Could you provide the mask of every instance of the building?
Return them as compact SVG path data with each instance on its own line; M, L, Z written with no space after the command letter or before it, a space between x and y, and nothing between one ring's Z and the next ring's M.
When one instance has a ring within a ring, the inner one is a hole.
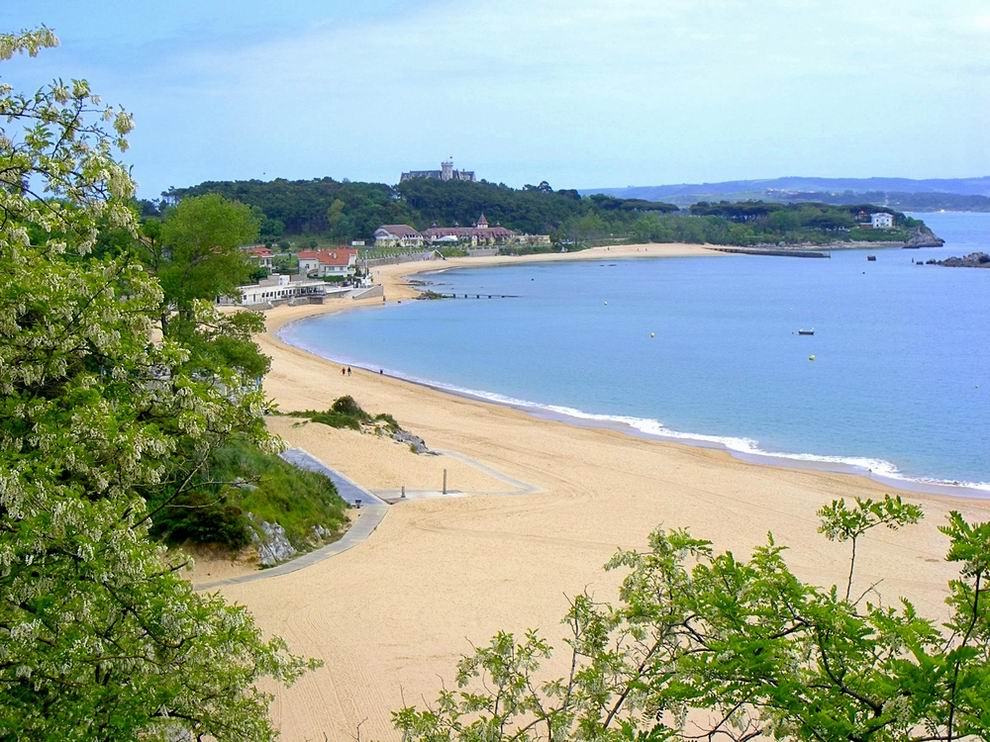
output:
M401 247L420 248L427 246L438 248L446 246L464 246L470 248L496 247L503 245L549 245L551 241L549 235L539 235L521 234L498 224L491 226L482 212L474 226L464 227L459 226L445 227L434 225L420 233L408 225L383 225L374 232L376 247Z
M464 242L473 247L481 245L495 245L504 244L513 241L519 234L500 225L490 226L483 212L474 227L439 227L435 225L423 231L423 237L432 245Z
M286 275L274 275L255 284L237 287L241 295L235 299L228 297L220 297L216 303L223 305L236 305L251 306L284 303L294 299L309 299L321 302L329 290L333 291L323 280L301 280L297 277Z
M893 215L885 212L870 213L870 226L874 229L892 229L894 226L894 219Z
M260 245L241 248L248 258L257 263L261 267L271 271L273 267L274 252L268 247Z
M396 247L413 248L421 248L424 243L424 235L409 225L401 224L381 225L374 233L376 247L383 247L392 248Z
M457 180L473 182L476 180L474 171L456 170L453 166L453 158L442 162L440 170L413 171L401 173L400 182L415 178L423 178L438 179L444 181Z
M356 271L358 250L351 248L338 248L331 250L303 250L298 253L299 275L312 275L320 278L330 276L352 276Z

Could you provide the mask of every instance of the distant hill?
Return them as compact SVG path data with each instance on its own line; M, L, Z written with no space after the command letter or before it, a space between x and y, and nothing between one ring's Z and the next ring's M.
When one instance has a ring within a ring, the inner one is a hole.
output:
M800 201L816 201L835 204L846 204L866 200L900 209L933 210L939 209L990 210L990 176L954 179L862 178L829 178L789 176L771 179L729 181L710 183L583 189L579 191L582 195L598 193L617 197L661 201L687 206L700 201L736 201L758 199L787 202Z

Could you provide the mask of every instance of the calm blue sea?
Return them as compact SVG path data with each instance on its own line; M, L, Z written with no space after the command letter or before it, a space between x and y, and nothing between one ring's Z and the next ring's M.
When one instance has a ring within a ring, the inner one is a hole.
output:
M919 214L948 244L942 249L835 251L830 260L741 256L611 261L463 269L422 276L441 292L511 294L518 298L404 303L300 321L282 330L285 340L331 358L487 398L579 418L630 425L640 432L721 445L747 456L764 453L867 469L878 475L929 481L966 483L990 490L990 270L916 266L913 261L990 249L990 213ZM796 335L798 328L814 328L814 337Z

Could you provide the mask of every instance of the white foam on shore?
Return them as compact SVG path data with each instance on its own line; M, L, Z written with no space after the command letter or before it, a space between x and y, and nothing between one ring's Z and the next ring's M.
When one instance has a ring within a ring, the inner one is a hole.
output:
M358 368L458 395L533 412L538 415L585 421L611 427L627 428L648 437L728 451L746 460L756 460L771 464L785 465L787 461L803 462L824 470L866 475L882 481L901 482L946 494L956 493L960 496L978 496L990 492L990 482L953 481L904 475L892 462L877 458L766 451L760 448L756 440L744 437L722 436L684 432L670 429L657 419L586 412L572 407L534 402L497 393L478 390L418 377L358 360L330 356L323 350L309 345L295 337L288 337L282 333L295 323L290 323L276 332L277 336L285 342L333 362Z

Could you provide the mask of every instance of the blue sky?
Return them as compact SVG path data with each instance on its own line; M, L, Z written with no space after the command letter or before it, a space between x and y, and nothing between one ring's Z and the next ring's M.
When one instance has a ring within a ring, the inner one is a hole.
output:
M45 23L56 31L62 45L33 60L16 60L0 65L0 77L20 89L32 89L54 76L87 78L106 101L121 104L135 115L136 127L127 156L143 196L209 179L334 177L395 183L401 170L434 168L446 154L484 178L516 185L547 180L555 187L597 187L771 177L783 175L953 177L990 174L990 4L984 0L616 0L479 0L400 2L393 0L260 2L256 0L175 0L167 3L61 0L3 0L0 11L4 32Z

